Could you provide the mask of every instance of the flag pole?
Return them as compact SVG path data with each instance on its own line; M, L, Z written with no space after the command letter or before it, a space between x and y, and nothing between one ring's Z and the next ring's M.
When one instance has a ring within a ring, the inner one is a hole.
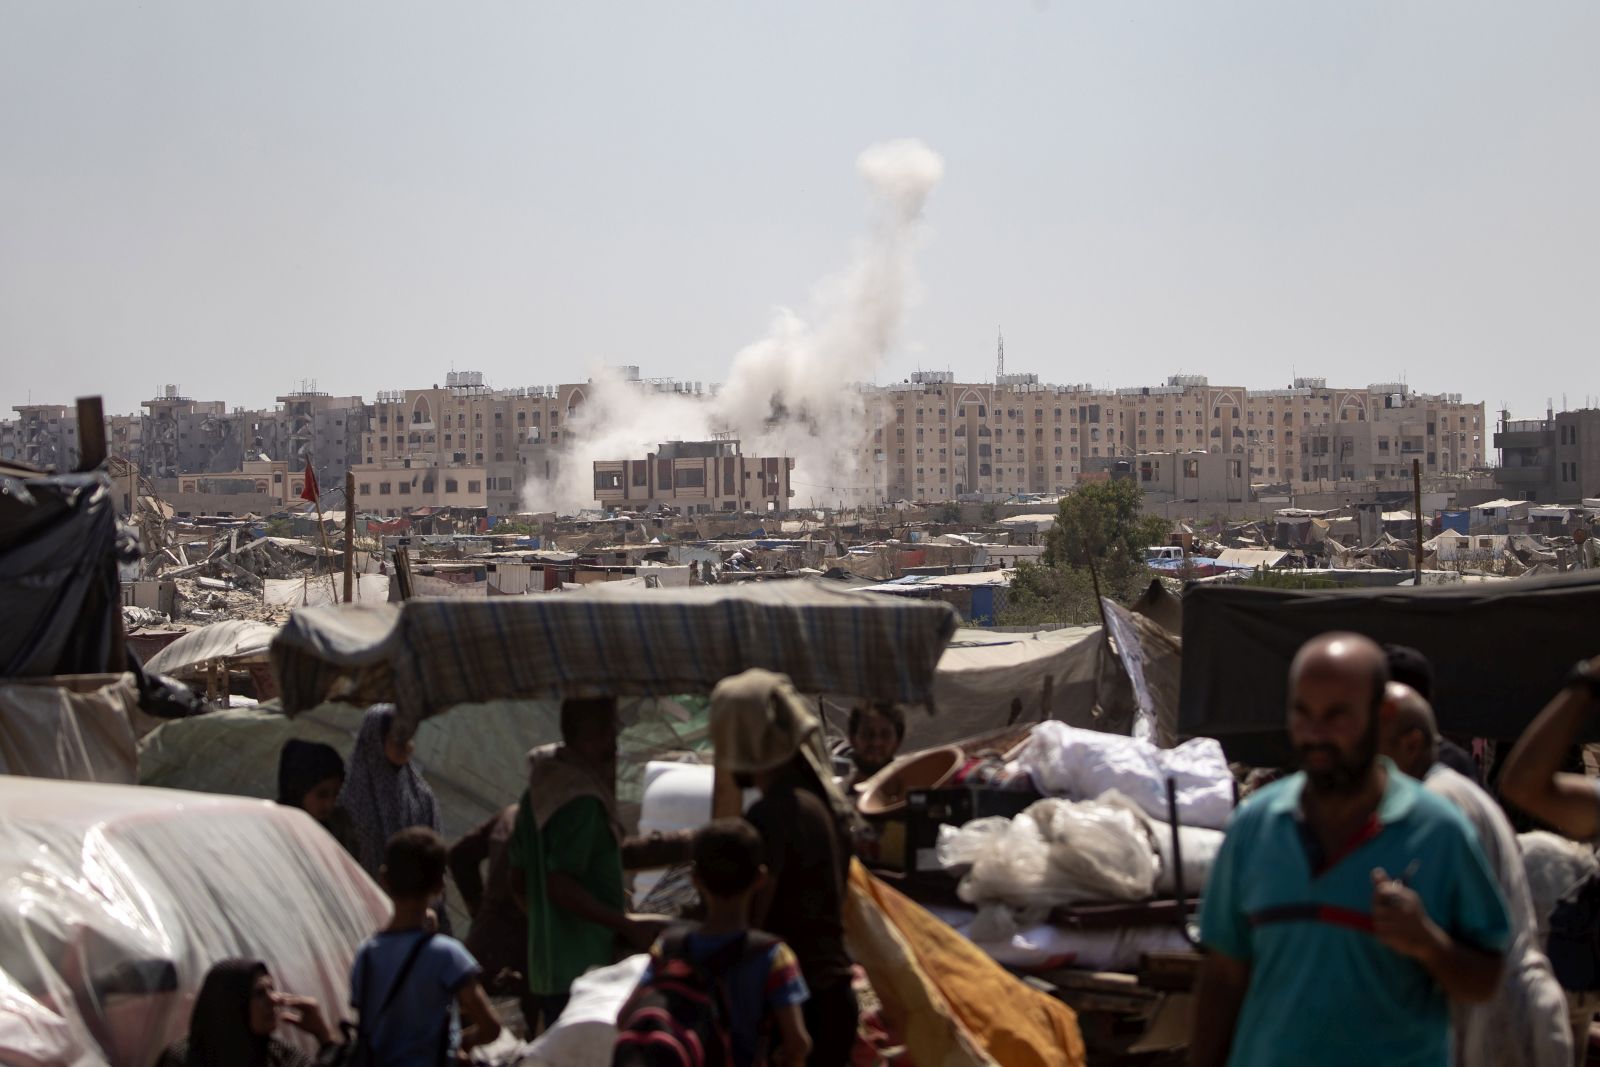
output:
M308 456L306 463L305 491L308 491L316 511L318 532L323 552L321 559L328 559L331 555L331 549L328 542L320 500L320 486L317 482L311 461ZM339 602L339 592L330 561L327 572L333 604ZM347 511L351 502L346 500Z

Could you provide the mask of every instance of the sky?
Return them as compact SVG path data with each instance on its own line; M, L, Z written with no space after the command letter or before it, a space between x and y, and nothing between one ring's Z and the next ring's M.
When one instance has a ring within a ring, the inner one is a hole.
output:
M1595 355L1600 326L1600 4L1264 0L1260 2L943 3L914 0L791 3L301 2L10 0L0 6L0 409L102 393L109 411L128 412L170 382L192 397L260 407L307 382L338 395L441 384L448 369L479 370L496 387L580 381L604 365L639 364L646 375L722 381L736 352L766 335L778 307L801 307L861 249L874 215L856 160L871 144L917 137L945 162L916 239L911 303L885 350L859 377L887 383L921 367L980 381L994 373L996 329L1005 330L1007 370L1112 387L1157 383L1176 372L1254 388L1283 388L1297 374L1349 386L1397 379L1531 417L1600 395Z

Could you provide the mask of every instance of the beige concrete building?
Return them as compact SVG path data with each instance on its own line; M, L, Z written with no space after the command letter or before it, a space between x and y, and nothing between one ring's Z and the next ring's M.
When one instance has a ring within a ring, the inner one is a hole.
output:
M360 512L398 518L423 507L486 508L488 504L487 472L482 465L427 465L414 460L395 460L377 464L360 464L353 468L356 484L356 508Z
M1212 386L1204 376L1173 376L1164 385L1107 391L1083 385L1046 385L1030 374L1003 376L995 383L958 383L946 372L915 374L906 382L863 390L866 429L853 457L867 487L875 481L887 498L938 502L971 496L1061 493L1076 485L1091 459L1194 450L1239 457L1252 483L1288 483L1295 491L1316 491L1349 482L1380 482L1410 477L1411 458L1422 460L1424 475L1462 472L1485 463L1484 405L1464 403L1458 394L1420 395L1399 384L1377 384L1355 389L1329 388L1324 379L1297 379L1290 389L1252 391L1239 386Z
M671 506L686 514L720 512L780 512L788 510L793 493L790 482L793 460L782 457L748 457L741 454L738 441L719 440L703 442L671 442L660 445L658 451L636 460L595 461L594 466L595 501L603 507L643 509L659 505Z

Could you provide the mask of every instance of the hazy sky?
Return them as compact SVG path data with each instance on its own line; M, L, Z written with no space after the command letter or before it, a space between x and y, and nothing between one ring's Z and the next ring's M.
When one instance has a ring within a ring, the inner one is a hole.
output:
M918 297L895 351L861 375L887 381L921 365L979 379L993 373L995 327L1005 329L1008 367L1060 382L1145 385L1179 371L1267 389L1299 373L1351 384L1404 378L1423 391L1457 391L1526 416L1599 393L1600 4L1587 0L1530 4L1357 2L1010 4L995 2L464 3L2 0L0 4L0 408L103 392L112 411L130 411L167 381L198 398L261 406L308 377L335 394L442 383L447 369L479 369L497 386L582 380L593 363L640 363L648 375L722 380L733 352L765 333L775 305L804 306L813 283L846 263L869 218L856 154L884 138L919 137L945 157L945 176L928 203Z

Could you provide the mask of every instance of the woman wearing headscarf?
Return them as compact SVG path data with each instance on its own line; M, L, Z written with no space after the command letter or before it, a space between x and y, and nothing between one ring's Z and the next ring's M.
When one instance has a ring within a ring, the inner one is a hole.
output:
M334 1043L334 1037L315 1000L278 992L266 965L260 961L232 959L219 962L208 971L194 1005L188 1034L164 1050L156 1067L313 1067L314 1061L299 1049L273 1036L280 1024L292 1025L310 1035L324 1048Z
M280 756L277 803L306 811L354 857L357 853L357 840L351 817L338 803L345 776L345 765L337 750L330 745L290 738L283 746Z
M349 815L355 831L357 860L376 880L388 840L398 831L414 826L425 826L443 835L437 799L411 760L415 743L395 729L395 711L392 705L376 705L363 717L338 803Z
M842 916L850 849L851 803L833 781L821 724L787 677L755 668L722 681L711 694L710 729L717 765L730 771L741 788L757 787L763 796L744 816L762 834L769 880L753 902L751 924L780 938L794 950L811 996L804 1006L805 1025L814 1042L808 1063L821 1067L848 1063L858 1028L858 1005L851 985L852 961L845 948Z

